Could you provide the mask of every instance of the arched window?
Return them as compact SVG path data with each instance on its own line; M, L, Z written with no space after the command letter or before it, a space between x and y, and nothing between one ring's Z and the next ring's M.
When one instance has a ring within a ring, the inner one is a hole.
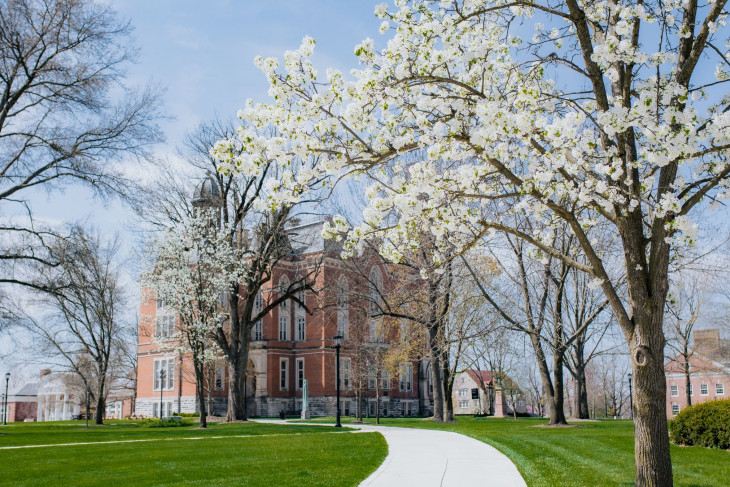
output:
M348 300L348 289L347 280L343 274L339 279L337 285L337 333L347 339L349 336L349 328L348 323L349 319Z
M377 266L372 267L369 278L370 313L373 314L379 313L382 302L381 294L382 290L382 276Z
M290 282L287 276L283 275L280 279L279 284L279 295L281 296L285 294L289 288ZM285 300L280 303L280 307L283 309L288 309L288 300Z

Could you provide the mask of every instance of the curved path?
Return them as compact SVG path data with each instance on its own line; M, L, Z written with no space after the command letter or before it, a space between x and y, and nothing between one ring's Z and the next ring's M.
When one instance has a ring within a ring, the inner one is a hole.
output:
M475 486L503 487L526 487L526 483L511 460L493 447L477 440L457 433L443 431L358 424L347 424L346 427L355 428L363 432L377 431L385 437L389 449L387 457L378 469L361 483L361 487L452 487ZM257 421L286 424L283 420L259 420Z
M510 459L491 446L469 437L453 432L368 425L347 425L366 431L378 431L384 436L388 444L389 452L385 460L377 470L360 485L369 487L416 486L422 487L437 486L465 486L526 487L526 484L515 466Z

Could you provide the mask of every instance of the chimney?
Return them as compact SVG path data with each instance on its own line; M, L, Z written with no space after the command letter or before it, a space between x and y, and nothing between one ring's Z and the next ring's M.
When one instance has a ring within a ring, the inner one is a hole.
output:
M718 328L713 329L699 330L693 331L694 345L694 350L700 354L712 356L720 352L720 337Z
M42 369L40 372L40 378L42 378L47 375L51 374L51 369Z

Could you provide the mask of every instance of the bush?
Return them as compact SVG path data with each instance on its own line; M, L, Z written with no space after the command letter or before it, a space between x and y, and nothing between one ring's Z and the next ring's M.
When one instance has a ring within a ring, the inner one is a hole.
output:
M197 413L186 413L182 412L180 413L175 413L176 416L178 416L186 418L199 418L201 414Z
M182 418L168 417L166 418L151 418L144 420L140 422L140 426L145 427L151 428L162 427L168 427L191 426L197 423L191 418Z
M723 449L730 449L730 399L724 400L711 401L691 406L680 412L674 420L670 421L669 426L672 441L677 444L691 446L700 446Z

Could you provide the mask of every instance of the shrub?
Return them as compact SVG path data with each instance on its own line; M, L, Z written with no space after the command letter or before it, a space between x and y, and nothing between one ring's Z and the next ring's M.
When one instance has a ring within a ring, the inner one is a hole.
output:
M669 426L672 441L677 444L691 446L700 446L723 449L730 449L730 399L724 400L711 401L691 406L680 412L674 420L670 421Z
M195 424L195 421L191 418L182 418L168 417L166 418L151 418L141 421L140 426L145 427L151 428L162 427L168 427L191 426Z
M175 413L176 416L178 416L186 418L196 418L200 417L200 414L198 413L188 413L183 412L179 413Z

